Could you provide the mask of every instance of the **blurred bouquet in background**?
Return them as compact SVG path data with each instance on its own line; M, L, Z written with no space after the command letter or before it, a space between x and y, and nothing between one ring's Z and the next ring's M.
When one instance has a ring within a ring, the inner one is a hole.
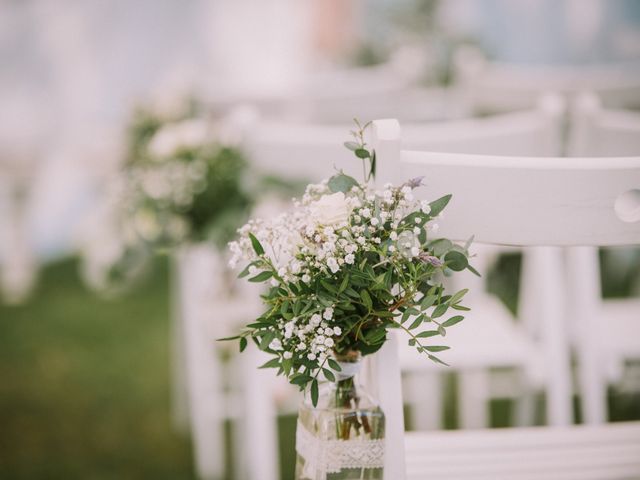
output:
M88 228L83 243L83 275L92 288L106 292L122 290L138 277L154 253L166 252L184 243L208 241L222 248L246 219L253 202L252 190L247 183L246 176L248 163L240 149L241 129L231 121L215 121L204 115L198 115L196 108L192 105L177 114L163 115L149 109L137 111L129 128L125 159L122 168L107 182L103 202Z

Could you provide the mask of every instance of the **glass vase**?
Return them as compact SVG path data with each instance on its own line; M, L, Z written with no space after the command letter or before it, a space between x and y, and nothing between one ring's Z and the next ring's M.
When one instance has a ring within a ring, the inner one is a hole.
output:
M341 367L341 372L335 372L336 381L321 384L317 406L313 406L310 395L306 395L300 406L299 411L296 436L296 480L370 480L383 478L385 417L378 403L362 386L358 380L358 374L361 364L360 355L357 351L335 357Z

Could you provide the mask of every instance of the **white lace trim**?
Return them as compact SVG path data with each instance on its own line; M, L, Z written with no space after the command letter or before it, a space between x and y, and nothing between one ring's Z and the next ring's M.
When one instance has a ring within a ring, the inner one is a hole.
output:
M308 477L325 479L328 473L337 473L346 468L382 468L384 463L384 454L385 448L384 439L374 440L355 439L351 440L322 440L311 434L303 424L298 420L296 434L296 451L305 461L304 472L309 472ZM319 472L320 476L316 477Z

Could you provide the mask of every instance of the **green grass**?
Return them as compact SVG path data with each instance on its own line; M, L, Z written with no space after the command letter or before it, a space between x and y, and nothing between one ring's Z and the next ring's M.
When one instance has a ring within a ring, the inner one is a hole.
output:
M0 306L0 478L5 479L139 479L193 479L189 440L175 433L170 425L169 404L168 300L166 267L160 265L159 274L126 297L116 300L102 300L86 290L79 281L75 262L65 261L46 268L32 302L20 307Z

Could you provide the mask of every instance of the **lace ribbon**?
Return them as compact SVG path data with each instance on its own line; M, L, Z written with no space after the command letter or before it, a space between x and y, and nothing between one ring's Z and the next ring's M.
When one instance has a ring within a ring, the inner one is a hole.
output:
M374 440L357 439L349 440L322 440L310 433L302 423L298 421L296 432L296 451L305 460L304 475L312 479L320 478L324 480L328 473L337 473L346 468L360 469L365 468L382 468L384 463L384 439Z

